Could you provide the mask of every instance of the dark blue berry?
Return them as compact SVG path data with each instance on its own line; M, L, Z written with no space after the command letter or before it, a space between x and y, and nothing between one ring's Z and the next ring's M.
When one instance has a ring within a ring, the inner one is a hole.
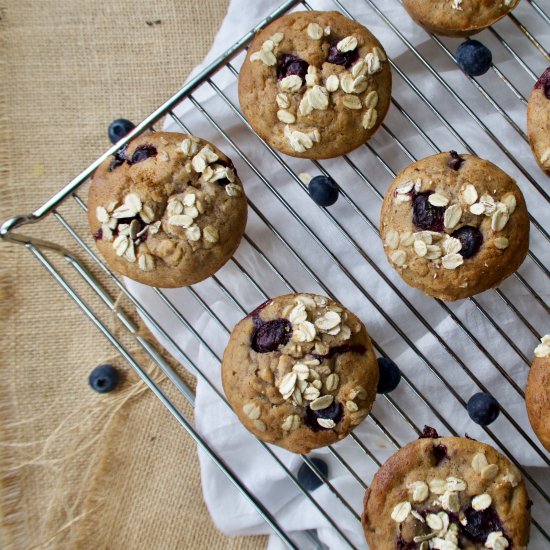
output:
M458 47L456 54L457 65L467 74L471 76L479 76L484 74L490 69L492 62L492 54L489 49L477 40L467 40Z
M443 231L444 227L444 217L445 207L433 206L428 199L432 192L424 192L416 195L413 200L413 224L420 230Z
M289 340L292 333L292 325L287 319L276 319L271 321L263 322L257 317L256 327L252 335L251 342L251 346L253 350L259 353L266 353L276 351L280 346L284 346Z
M499 517L495 509L491 506L483 510L476 511L470 506L464 510L465 519L467 520L465 524L460 523L459 528L463 536L475 542L482 544L486 541L489 534L495 531L502 531L502 525Z
M308 189L310 195L314 202L319 205L324 207L333 205L337 201L339 193L338 185L331 178L321 175L315 177L309 182Z
M323 482L317 475L314 469L304 462L299 469L297 475L298 480L306 491L313 491L323 484ZM310 460L321 473L326 479L328 475L328 466L326 462L318 458L311 458Z
M343 408L342 404L334 401L330 406L320 410L313 410L309 407L307 407L304 422L312 431L317 432L332 429L323 427L316 421L319 419L328 419L333 420L336 425L343 419Z
M545 71L540 77L534 87L536 89L543 89L545 94L546 98L550 100L550 67L545 70Z
M358 52L359 48L354 48L356 49L350 51L344 52L339 51L337 47L337 42L330 47L327 59L327 62L330 63L344 66L346 68L350 68L353 63L358 59Z
M109 126L108 131L109 140L114 144L124 137L132 130L136 127L131 121L122 118L114 120Z
M476 423L483 426L488 425L495 421L499 415L500 411L498 402L491 394L480 392L473 395L469 400L467 404L468 413L471 419Z
M483 242L483 235L479 229L471 226L463 226L452 233L451 236L460 240L462 247L459 253L461 255L466 259L470 258L478 252Z
M390 359L385 357L377 358L380 375L376 393L385 394L392 392L398 385L401 379L401 373L399 367Z
M292 75L298 75L304 83L309 65L306 61L294 55L288 54L284 54L280 57L277 69L277 77L279 81L286 77Z
M97 393L106 393L115 389L119 382L119 375L117 369L111 365L106 364L95 367L89 375L89 384Z

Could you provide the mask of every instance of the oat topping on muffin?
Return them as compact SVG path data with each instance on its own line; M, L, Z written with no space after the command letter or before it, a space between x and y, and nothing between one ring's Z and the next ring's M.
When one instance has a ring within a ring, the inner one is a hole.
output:
M283 17L273 23L258 35L251 45L249 55L242 68L239 80L239 96L243 111L254 128L261 136L277 148L288 154L310 158L327 158L348 152L367 140L381 122L388 108L391 91L391 75L386 55L378 41L365 28L335 12L298 12Z
M210 275L228 260L241 238L246 220L246 198L231 161L212 145L193 136L171 133L156 133L142 136L115 154L114 159L106 161L95 174L90 192L89 216L90 226L98 247L116 270L139 281L160 286L181 286L197 282Z
M440 438L435 432L434 439L424 438L407 445L386 462L375 476L366 494L363 522L366 537L370 547L379 550L424 550L433 549L444 550L525 548L528 540L530 516L528 495L519 471L510 461L491 447L476 441L456 437ZM445 460L439 459L441 453L435 451L440 448L445 448Z
M527 251L529 225L523 197L513 180L492 164L470 155L459 155L453 151L426 158L411 165L399 174L386 194L381 215L381 234L388 259L408 283L420 288L428 294L449 300L465 297L496 285L513 271L524 258ZM506 255L514 258L512 263L504 259Z
M224 355L222 366L223 385L230 404L248 429L263 439L300 453L337 441L346 435L367 416L374 399L378 377L378 369L370 340L360 320L340 305L322 296L307 294L281 296L263 304L235 327Z

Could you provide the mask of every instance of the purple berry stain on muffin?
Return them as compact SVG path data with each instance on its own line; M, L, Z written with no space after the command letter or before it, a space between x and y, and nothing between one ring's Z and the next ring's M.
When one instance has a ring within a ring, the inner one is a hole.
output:
M448 166L452 169L456 171L458 171L462 165L465 161L456 151L450 151L450 157L448 161Z
M103 237L103 232L102 228L100 228L93 234L93 238L96 240L101 240Z
M337 48L337 42L330 46L329 53L328 52L327 62L330 63L344 66L347 69L349 69L353 63L357 60L359 55L358 48L354 48L353 50L342 52Z
M536 89L543 89L546 98L550 100L550 68L549 66L540 77L534 87Z
M479 229L471 226L466 225L458 229L451 234L451 236L460 240L462 247L458 254L462 255L466 259L473 257L479 250L483 242L483 235Z
M113 154L114 158L109 167L109 171L113 171L120 166L125 162L130 160L127 155L126 152L128 146L127 144Z
M256 327L251 338L251 348L258 353L266 353L278 350L280 346L284 346L289 340L292 333L292 325L287 319L278 319L264 322L256 316L254 323Z
M483 544L491 532L499 531L503 531L502 525L499 517L493 506L491 506L483 510L476 511L470 506L464 510L465 519L468 521L465 525L459 524L460 531L462 536L472 541Z
M422 432L419 437L419 439L423 439L428 438L436 439L440 437L436 429L432 427L425 425Z
M335 401L333 401L331 405L321 410L313 410L308 406L305 411L305 415L304 422L311 430L315 432L328 430L333 428L326 428L321 426L318 421L319 419L332 420L336 426L343 418L343 408L342 404Z
M440 232L444 231L444 219L445 207L434 206L429 201L429 197L433 192L430 191L417 194L413 200L413 224L419 229Z
M146 159L157 155L157 149L153 145L145 144L137 147L134 152L131 159L130 164L136 164L146 160Z
M446 446L442 444L434 445L432 452L435 461L435 465L438 466L445 460L449 458L447 451L447 447Z
M277 77L279 81L288 76L295 75L299 76L302 80L302 82L305 82L305 77L307 73L309 65L306 61L297 56L290 54L283 54L279 61L277 69Z

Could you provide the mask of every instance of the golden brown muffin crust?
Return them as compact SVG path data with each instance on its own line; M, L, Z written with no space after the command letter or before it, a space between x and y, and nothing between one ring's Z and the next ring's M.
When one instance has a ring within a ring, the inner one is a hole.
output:
M398 542L416 544L419 549L431 548L429 541L446 541L442 547L466 550L483 549L491 531L491 538L505 537L516 549L525 548L529 538L530 515L528 495L519 470L505 457L489 445L465 438L447 437L419 439L407 445L390 458L375 475L365 496L362 522L369 547L378 550L396 550ZM488 533L479 535L480 542L464 535L468 528L468 516L472 520L476 510L489 514L480 522ZM494 530L488 527L488 518L494 511L498 516L500 527Z
M366 142L382 122L388 109L391 95L391 72L384 50L378 41L366 28L336 12L315 12L309 11L289 14L275 21L256 35L250 46L239 76L239 101L244 114L256 132L276 149L293 156L318 159L335 157L346 153ZM302 81L297 75L278 80L277 71L285 55L297 56L309 64L308 73ZM327 61L332 44L358 58L348 67Z
M307 453L313 449L334 443L344 437L367 416L374 400L379 376L377 363L371 342L364 326L356 316L341 305L327 298L311 294L290 294L275 298L264 304L237 324L232 333L222 360L222 378L224 391L232 408L246 428L259 438L297 453Z
M527 116L528 139L535 158L543 171L550 176L550 66L541 76L535 85L530 95L528 103Z
M532 363L528 378L525 397L527 410L530 423L535 433L545 448L550 452L550 335L546 335L541 339L541 343L535 350L535 357Z
M206 141L185 134L157 132L143 135L134 140L118 158L108 158L95 172L89 193L88 204L89 227L96 240L96 245L112 269L141 283L162 287L180 287L196 283L215 273L234 253L244 232L247 216L247 203L243 188L230 160L217 148Z
M519 4L519 0L403 0L403 4L412 19L427 30L436 34L451 36L464 37L477 33L498 21L514 9Z
M388 260L407 283L431 296L450 301L465 298L497 286L520 266L527 254L529 241L529 220L523 195L513 179L491 162L467 154L441 153L415 162L399 173L387 192L382 206L380 230ZM414 203L423 200L424 196L430 202L429 210L438 214L438 227L432 230L414 222ZM480 246L471 257L460 240L461 233L465 231L483 237ZM438 206L432 210L432 202Z

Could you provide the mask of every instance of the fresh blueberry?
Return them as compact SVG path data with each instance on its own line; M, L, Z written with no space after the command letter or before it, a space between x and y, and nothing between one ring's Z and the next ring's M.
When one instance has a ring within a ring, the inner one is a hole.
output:
M150 157L157 156L157 151L156 147L148 144L144 144L137 147L134 152L131 159L131 164L135 164L143 161Z
M358 56L358 48L346 52L342 52L338 50L336 42L330 47L327 59L327 62L334 64L341 65L348 69L357 60Z
M475 511L470 505L464 512L466 521L464 525L461 521L459 527L462 535L472 541L482 544L487 540L488 535L492 532L502 530L502 525L499 517L492 505L484 510Z
M304 462L299 469L297 475L298 480L306 491L313 491L323 484L323 482L317 475L314 469ZM326 479L328 475L328 465L324 460L317 458L311 458L310 460Z
M457 65L467 74L471 76L479 76L484 74L490 69L492 62L492 54L489 49L477 40L467 40L458 47L456 54Z
M398 385L401 379L401 373L399 367L390 359L385 357L381 357L377 359L380 375L377 389L377 393L382 394L386 394L392 392Z
M460 240L462 247L459 253L461 255L466 259L470 258L478 252L483 242L483 235L479 229L471 226L463 226L452 233L451 236Z
M468 413L471 419L476 423L483 426L488 425L495 421L499 415L500 411L498 402L491 394L480 392L473 395L469 400L467 404Z
M445 207L434 206L429 201L429 196L432 192L424 192L416 195L413 200L413 224L420 230L443 231L444 227L444 217Z
M109 140L114 144L124 137L132 130L136 127L131 121L122 118L114 120L109 126L108 131Z
M119 382L119 374L116 368L111 365L106 364L95 367L89 375L89 384L97 393L106 393L115 389Z
M283 54L279 61L277 69L277 77L279 81L286 77L292 75L298 75L305 83L305 77L307 73L309 65L306 61L294 55L288 54Z
M535 85L535 89L543 88L546 98L550 100L550 67L545 70L545 71L538 80Z
M307 407L304 422L312 431L316 432L331 429L322 427L317 421L319 419L333 420L336 425L343 419L343 409L342 404L335 401L332 404L324 409L318 410L313 410L309 407Z
M292 333L292 325L287 319L276 319L271 321L263 322L258 318L257 325L252 335L251 342L251 346L253 350L259 353L266 353L276 351L280 346L284 346L289 340Z
M339 193L338 185L330 178L326 176L320 175L311 179L308 186L308 190L311 197L316 204L324 207L333 205L337 201Z

